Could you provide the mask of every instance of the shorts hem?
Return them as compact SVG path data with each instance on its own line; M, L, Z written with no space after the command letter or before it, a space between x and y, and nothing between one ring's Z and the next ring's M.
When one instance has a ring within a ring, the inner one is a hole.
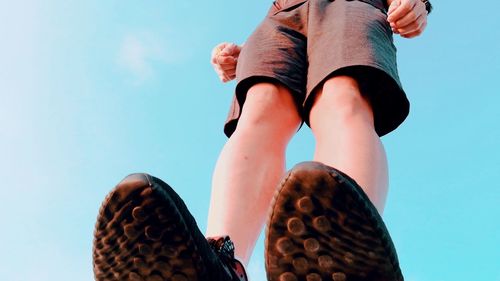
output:
M246 97L248 90L253 86L259 83L265 82L274 83L272 84L278 83L285 87L290 91L293 98L295 102L296 108L302 120L299 130L303 125L304 121L302 109L302 101L298 101L295 93L301 91L294 89L281 79L277 78L274 73L256 73L252 74L246 75L241 80L237 82L233 99L233 103L231 106L230 112L225 122L223 132L229 139L236 129L238 121L241 116L242 110Z
M358 81L362 94L367 96L371 102L374 113L375 125L375 130L380 137L385 135L393 131L402 124L409 114L410 104L397 76L395 77L382 67L372 64L354 64L335 68L320 77L322 77L308 92L303 104L303 121L310 127L309 115L315 99L315 91L328 79L336 76L345 75L352 77Z

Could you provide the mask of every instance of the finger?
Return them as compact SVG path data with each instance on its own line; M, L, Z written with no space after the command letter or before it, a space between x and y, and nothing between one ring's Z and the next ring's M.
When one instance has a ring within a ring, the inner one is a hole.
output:
M402 18L396 21L394 24L396 28L400 28L406 26L416 21L416 20L420 15L415 13L414 11L411 11Z
M221 64L223 65L218 65L218 67L222 70L227 71L225 70L236 69L237 65L235 64Z
M225 75L222 80L224 83L228 82L234 79L235 79L236 76L234 75Z
M216 71L217 74L221 80L224 80L226 78L230 78L235 75L236 71L236 69L234 68L226 70L219 68L217 68Z
M401 2L395 10L388 16L387 20L390 22L396 22L410 12L416 4L416 1L420 1L418 0L402 0Z
M221 66L236 66L236 60L232 57L219 57L217 60L217 61L216 65Z
M224 82L228 82L230 79L224 72L220 77L221 81Z
M236 73L236 69L234 66L233 68L229 68L224 70L226 74L230 75L234 75Z
M399 5L399 0L394 0L391 4L388 9L388 12L387 12L389 16Z
M218 64L218 66L222 69L236 68L236 63L226 63L222 64Z
M404 34L408 33L413 32L419 29L420 25L419 23L415 21L410 24L406 26L397 28L397 29L400 34Z
M419 31L420 29L418 24L412 24L403 29L397 29L399 34L402 36Z
M218 44L213 48L212 52L212 56L214 56L218 55L230 44L232 44L227 42L223 42Z
M403 35L403 33L401 36L408 39L411 38L413 38L422 34L426 27L427 23L425 22L420 29L416 30L417 31L407 33Z
M221 64L220 69L226 72L231 70L235 70L236 69L236 65L232 64L233 65L222 65Z
M390 23L390 26L393 33L398 34L399 34L399 31L398 31L395 23Z
M398 32L403 35L406 34L415 32L421 30L423 30L422 27L426 21L423 15L422 17L417 18L417 20L403 27L397 28Z
M234 79L235 75L235 71L231 71L233 72L228 72L227 71L226 76L232 79Z
M239 55L243 47L235 44L231 44L227 46L226 47L225 49L221 51L221 55L233 56L233 57L237 58Z
M235 50L234 48L233 56L237 56L235 57L239 56L240 53L242 49L242 46L240 46L236 45Z
M216 64L217 56L218 56L218 52L217 48L214 48L212 51L211 56L211 60L210 60L212 64Z
M232 43L228 45L227 48L226 48L229 53L232 54L236 53L238 49L238 46L236 44Z
M214 47L214 48L212 53L216 54L221 52L225 47L228 43L227 42L223 42L218 44Z
M214 47L211 53L211 62L212 64L216 64L217 57L218 57L220 53L224 48L224 47L227 43L224 42L219 44Z
M224 64L234 64L236 63L236 59L234 57L230 56L218 56L216 59L216 63L221 65Z
M403 35L400 35L404 38L409 39L416 37L422 33L418 31L417 31Z
M237 50L237 45L233 43L227 43L229 44L225 45L223 49L221 50L220 55L232 55L235 51L236 48Z
M231 43L226 42L222 42L220 43L216 46L217 50L218 48L220 52L221 51L229 44Z
M427 14L426 10L425 9L425 4L424 6L418 5L411 11L403 17L395 22L396 27L401 27L406 26L417 20L420 17Z

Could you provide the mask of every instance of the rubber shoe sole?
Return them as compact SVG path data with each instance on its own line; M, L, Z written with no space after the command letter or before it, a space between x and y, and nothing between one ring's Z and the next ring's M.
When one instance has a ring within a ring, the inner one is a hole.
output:
M164 182L146 174L133 174L124 179L105 199L100 209L95 228L93 251L93 263L95 279L99 281L122 281L126 280L137 281L190 281L207 280L207 266L200 252L207 251L208 244L204 239L190 215L186 218L187 209L175 192ZM180 210L179 205L183 206L185 210Z
M395 249L385 225L376 209L361 188L348 176L335 169L316 162L307 162L296 165L285 177L274 199L266 231L266 269L268 281L384 281L403 281Z

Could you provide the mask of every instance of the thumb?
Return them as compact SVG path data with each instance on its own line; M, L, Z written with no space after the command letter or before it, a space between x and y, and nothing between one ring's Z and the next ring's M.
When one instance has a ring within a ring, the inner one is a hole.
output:
M221 52L221 55L231 55L235 53L237 49L237 45L233 43L228 43Z
M222 42L224 43L221 43L214 47L214 49L212 51L212 57L213 59L220 55L223 50L228 43Z
M390 15L400 4L400 0L394 0L389 7L388 11L388 15Z

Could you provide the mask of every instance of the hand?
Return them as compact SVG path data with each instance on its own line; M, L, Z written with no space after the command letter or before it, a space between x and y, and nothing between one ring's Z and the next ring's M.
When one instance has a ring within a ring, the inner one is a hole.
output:
M412 38L421 34L424 30L427 24L427 12L424 3L420 0L391 0L388 11L388 17L387 19L394 33L400 35L405 38Z
M232 43L220 43L213 49L211 57L211 62L213 66L215 71L223 83L233 80L236 76L236 67L238 58L242 47Z

